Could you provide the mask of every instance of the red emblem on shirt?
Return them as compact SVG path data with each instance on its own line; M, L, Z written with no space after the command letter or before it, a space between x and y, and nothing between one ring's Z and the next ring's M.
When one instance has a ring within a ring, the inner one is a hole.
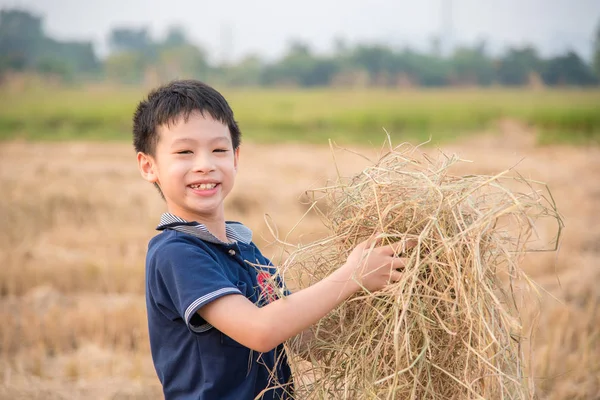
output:
M266 299L269 303L277 299L276 292L274 286L273 277L270 273L263 271L257 273L257 281L259 285L261 293L260 294L260 299Z

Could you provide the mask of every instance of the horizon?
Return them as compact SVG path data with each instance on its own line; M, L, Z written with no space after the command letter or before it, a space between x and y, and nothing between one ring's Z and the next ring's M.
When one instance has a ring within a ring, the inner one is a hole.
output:
M498 55L510 47L534 46L543 58L573 50L586 61L591 61L594 34L600 27L600 2L584 0L576 7L566 0L558 0L546 5L542 0L531 0L524 5L512 0L495 5L491 0L477 2L473 0L428 0L411 5L409 13L405 3L378 0L367 7L358 0L350 0L341 7L331 1L306 0L302 3L280 4L273 0L250 4L236 0L221 1L203 10L204 4L187 0L174 0L168 3L131 0L125 3L114 0L84 3L71 0L55 0L51 2L43 0L0 0L0 9L22 9L42 18L45 34L58 40L78 40L91 41L98 57L102 58L108 54L108 34L113 27L147 28L153 40L162 37L170 26L183 26L191 43L206 50L211 62L235 62L249 55L257 55L268 62L281 58L292 40L304 42L317 54L331 53L336 39L342 39L350 46L365 43L377 43L397 49L408 48L418 51L428 51L434 38L440 36L445 55L451 47L470 46L484 40L488 54ZM196 24L195 16L201 14L206 17L203 24Z

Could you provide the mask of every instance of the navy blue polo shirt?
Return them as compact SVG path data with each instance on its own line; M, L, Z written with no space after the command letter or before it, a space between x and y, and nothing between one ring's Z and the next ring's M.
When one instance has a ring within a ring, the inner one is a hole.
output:
M196 222L188 222L169 213L163 215L157 229L163 231L150 241L146 261L146 300L152 358L166 399L222 400L264 399L292 399L292 382L290 368L282 345L267 353L259 353L242 345L210 325L196 312L203 306L225 295L241 294L260 307L279 297L284 288L269 260L263 256L251 240L251 231L241 223L228 222L225 229L230 243L222 242L210 233L205 226Z

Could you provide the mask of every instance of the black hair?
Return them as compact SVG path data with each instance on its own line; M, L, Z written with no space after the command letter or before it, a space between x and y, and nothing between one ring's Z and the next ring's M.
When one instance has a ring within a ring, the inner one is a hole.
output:
M158 126L172 124L182 116L186 122L192 112L200 112L203 116L206 112L214 119L228 126L234 150L239 147L241 139L241 133L234 117L233 112L226 100L217 90L202 82L195 80L175 80L150 92L147 98L139 103L133 117L133 142L136 152L140 152L154 156L159 137L158 132Z

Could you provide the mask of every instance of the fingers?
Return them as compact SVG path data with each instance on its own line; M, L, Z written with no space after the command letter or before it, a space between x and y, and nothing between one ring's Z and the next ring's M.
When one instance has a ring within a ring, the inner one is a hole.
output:
M411 239L401 240L381 248L395 256L403 254L408 250L414 248L418 243L418 239Z
M399 258L393 257L390 264L391 265L391 269L397 271L403 271L406 265L406 259L402 258Z
M380 240L379 238L378 240L378 235L374 232L370 237L365 240L357 245L356 248L359 248L364 252L377 247Z
M390 263L389 282L388 284L394 283L400 281L404 275L403 272L405 269L407 260L406 258L392 257Z
M367 247L374 245L377 246L378 244L381 240L380 236L381 232L377 232L377 231L371 234L369 238L365 240Z
M394 243L387 245L381 245L383 238L381 238L379 233L374 232L369 238L365 240L359 245L365 250L374 248L378 248L396 256L396 255L404 253L405 251L414 248L418 243L418 239L414 238L400 240Z
M389 279L389 283L395 283L401 280L403 275L401 272L394 270L393 269L390 273Z

